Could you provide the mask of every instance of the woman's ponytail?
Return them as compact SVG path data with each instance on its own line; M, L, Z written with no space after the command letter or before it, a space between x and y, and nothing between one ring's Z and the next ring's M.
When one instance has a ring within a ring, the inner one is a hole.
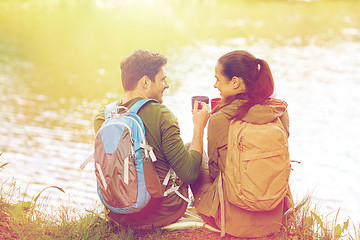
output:
M274 92L274 83L272 74L268 64L265 60L259 59L255 59L258 64L258 74L257 78L254 83L253 88L253 94L255 98L257 103L261 103L262 101L266 100L272 96Z
M248 75L247 80L243 78L247 89L247 91L245 94L247 100L237 111L233 118L237 120L242 120L246 115L250 108L257 104L260 104L266 100L267 100L273 95L274 91L274 83L272 75L268 63L264 60L255 58L257 59L253 59L253 64L255 73L250 79ZM243 93L238 97L243 98Z

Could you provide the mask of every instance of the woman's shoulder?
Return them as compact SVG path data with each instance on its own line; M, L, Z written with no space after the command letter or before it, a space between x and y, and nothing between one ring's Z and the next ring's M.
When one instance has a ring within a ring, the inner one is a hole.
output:
M236 113L239 108L243 103L243 101L238 99L228 104L220 104L218 110L210 117L214 119L213 120L217 121L226 119L230 121L230 120Z
M211 128L211 125L217 125L215 126L220 127L222 123L223 124L230 123L231 115L224 112L220 110L221 111L215 112L217 113L212 114L209 120L209 125Z

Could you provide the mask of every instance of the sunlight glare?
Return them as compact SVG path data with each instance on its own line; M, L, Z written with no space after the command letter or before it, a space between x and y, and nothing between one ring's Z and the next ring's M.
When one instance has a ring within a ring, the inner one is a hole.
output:
M154 0L121 0L123 1L115 0L95 0L95 6L100 9L113 8L123 5L133 5L131 4L137 5L141 4L142 5L152 5L154 4Z

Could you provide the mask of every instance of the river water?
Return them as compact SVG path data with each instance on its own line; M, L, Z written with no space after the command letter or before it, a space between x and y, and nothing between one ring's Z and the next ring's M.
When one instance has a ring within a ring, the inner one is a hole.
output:
M302 47L275 47L264 42L255 46L247 45L245 39L232 39L220 46L209 42L201 42L178 49L173 53L169 53L169 63L166 70L171 79L182 79L175 90L169 90L170 94L165 96L164 104L168 106L178 118L180 124L182 137L185 142L190 141L192 136L192 127L190 107L190 100L192 95L206 95L217 98L218 92L213 88L214 80L214 66L218 57L225 53L234 49L247 49L258 57L267 60L273 72L278 97L288 102L290 119L290 153L291 159L302 162L298 165L294 163L291 178L291 186L295 199L300 200L309 192L312 196L313 200L322 211L333 218L340 207L340 219L350 218L355 222L360 220L360 188L358 187L360 166L360 147L358 138L360 134L360 109L358 104L360 100L360 59L355 57L360 55L360 43L341 41L332 43L325 46L309 45ZM0 76L1 81L0 90L0 107L2 127L0 134L0 145L4 152L0 161L11 163L2 171L3 179L15 178L16 182L26 194L25 198L33 197L45 187L53 185L63 188L67 193L49 189L47 195L52 205L62 204L74 206L80 210L85 208L90 209L97 206L98 202L92 164L88 165L84 171L79 171L79 165L92 151L92 140L78 141L92 132L92 122L95 112L102 106L102 102L73 101L66 104L64 99L57 102L48 102L46 96L29 94L26 88L12 84L6 76ZM108 93L108 99L117 97L116 93Z
M338 221L344 221L349 218L355 223L360 223L360 189L358 185L360 178L360 106L360 32L358 28L344 28L342 37L319 42L319 35L309 38L304 45L302 37L289 37L279 44L260 36L239 38L229 32L225 40L191 40L191 36L186 41L160 48L168 57L167 71L170 87L165 93L164 102L178 118L184 143L192 139L191 95L205 95L218 98L218 92L214 87L214 67L218 58L223 54L234 49L246 49L257 57L267 60L273 73L278 98L285 100L289 104L290 126L290 158L302 163L293 165L291 176L291 188L296 202L310 193L313 203L332 221L340 207ZM110 38L111 34L87 43L79 33L82 45L76 46L68 52L60 48L56 53L66 57L49 59L58 36L52 36L43 47L41 39L48 33L46 29L32 38L31 47L23 48L32 56L34 52L40 59L34 60L30 57L12 57L19 47L16 42L4 43L4 37L0 43L0 132L0 164L10 162L0 171L2 187L9 188L12 182L16 182L22 199L29 200L47 186L57 186L65 189L63 193L54 188L46 190L40 199L55 209L63 205L75 208L82 213L86 209L99 208L93 165L89 164L83 172L78 167L93 152L93 119L97 111L105 104L120 98L119 86L109 88L103 99L97 96L73 97L74 92L80 94L92 88L105 85L109 79L119 85L118 64L120 60L109 57L118 50L106 45L96 64L87 55L88 46ZM77 71L65 69L80 65L95 64L96 71L90 72L86 67ZM251 21L237 20L224 23L243 27L250 25ZM156 50L162 44L160 36L154 39L150 48ZM85 59L77 59L70 54L78 48ZM92 25L104 19L109 14L105 13L91 21ZM195 34L199 29L191 22L187 27ZM52 67L38 72L39 63ZM261 22L255 22L255 32L265 24ZM179 23L175 27L179 34L185 27ZM130 39L127 44L146 46ZM66 21L60 31L73 26ZM64 84L72 94L66 95L63 89ZM96 75L96 80L87 84L88 79ZM8 30L9 34L19 34L23 32ZM66 34L70 39L76 31ZM106 65L117 65L112 70ZM58 72L52 65L59 66ZM34 17L41 13L34 11ZM183 18L189 12L183 11ZM28 23L19 21L19 25ZM115 34L115 40L121 37ZM69 40L63 39L65 45ZM90 21L84 17L84 22ZM219 12L214 8L213 13ZM46 55L45 50L51 52Z

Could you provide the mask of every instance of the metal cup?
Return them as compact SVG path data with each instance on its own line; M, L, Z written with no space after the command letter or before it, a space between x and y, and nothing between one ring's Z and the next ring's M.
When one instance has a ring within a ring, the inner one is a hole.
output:
M209 97L205 96L193 96L192 99L192 109L194 109L194 105L195 101L198 101L198 109L202 109L201 102L206 102L204 103L209 104Z

